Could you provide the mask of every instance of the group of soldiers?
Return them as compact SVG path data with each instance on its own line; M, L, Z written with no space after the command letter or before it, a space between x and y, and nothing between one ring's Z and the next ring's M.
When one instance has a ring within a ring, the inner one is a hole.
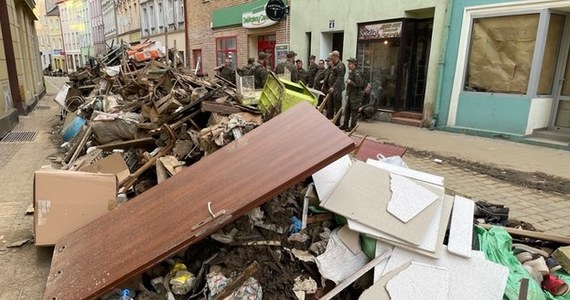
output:
M345 64L341 61L339 52L335 50L329 54L327 59L320 59L317 65L315 61L316 57L312 54L309 58L308 70L304 70L302 59L294 60L297 55L294 51L288 51L286 60L278 64L275 68L275 73L284 74L286 69L290 72L292 82L302 82L308 87L322 91L329 98L326 104L326 117L332 120L342 107L342 92L346 89L347 100L344 110L344 120L342 126L337 118L336 125L342 130L350 131L355 128L359 113L365 118L371 118L375 110L369 103L370 84L366 81L361 71L358 67L358 61L354 58L348 58L348 80L344 80L347 71ZM257 62L252 58L248 58L248 64L237 71L240 76L254 76L255 87L263 87L268 74L265 64L267 57L266 52L259 52ZM224 64L216 69L221 77L235 84L235 74L230 65L231 61L227 58Z

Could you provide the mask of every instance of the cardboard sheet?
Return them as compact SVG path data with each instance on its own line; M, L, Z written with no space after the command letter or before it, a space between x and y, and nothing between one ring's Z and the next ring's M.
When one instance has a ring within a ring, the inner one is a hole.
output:
M439 209L442 213L433 219L426 234L419 245L415 246L371 228L348 219L348 226L354 230L368 235L381 241L389 244L425 255L434 258L438 258L440 257L443 244L443 240L446 232L453 204L453 197L446 195L440 205Z
M338 185L330 197L320 205L336 213L415 245L419 245L425 235L431 221L437 213L437 205L430 205L413 219L405 224L386 211L391 194L390 189L390 176L388 172L373 166L357 161L350 169ZM438 195L444 196L440 189L421 182L416 182Z
M114 174L94 174L85 172L52 170L41 170L34 173L34 205L35 209L34 220L35 244L39 246L53 246L62 238L115 208L116 200L117 181Z
M92 164L82 167L80 171L93 173L110 174L114 174L117 176L118 182L122 182L124 180L129 177L130 173L129 169L122 157L120 153L114 153L110 155L97 161Z

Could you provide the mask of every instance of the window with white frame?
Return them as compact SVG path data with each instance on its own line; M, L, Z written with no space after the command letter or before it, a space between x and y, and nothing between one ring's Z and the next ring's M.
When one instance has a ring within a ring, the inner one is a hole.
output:
M179 2L177 6L178 13L177 14L177 20L179 24L185 23L184 22L184 2L183 0L179 0Z
M164 3L160 2L156 5L158 5L158 19L157 17L158 23L158 27L161 32L164 25L164 17L163 4Z
M169 25L173 25L175 21L174 10L174 0L167 0L166 4L167 6L167 24Z
M155 19L156 17L154 12L154 8L152 4L150 5L149 6L149 23L151 31L153 31L155 27Z
M143 10L142 16L143 20L142 19L143 25L142 23L143 29L143 33L144 35L148 35L149 31L149 22L147 8L145 7L141 10Z

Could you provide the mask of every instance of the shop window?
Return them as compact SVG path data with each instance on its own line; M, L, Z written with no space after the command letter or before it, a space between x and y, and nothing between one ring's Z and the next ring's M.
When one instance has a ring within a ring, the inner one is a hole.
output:
M216 62L218 66L223 64L226 58L230 58L232 67L235 68L237 61L237 37L226 37L216 38Z
M537 93L539 95L552 95L552 89L556 68L556 63L558 58L557 53L558 55L559 46L565 21L565 16L562 15L552 14L550 18L546 43L543 58Z
M472 91L499 93L526 94L527 90L534 51L539 18L539 14L530 14L526 15L506 16L474 19L473 23L467 73L465 86L465 90Z

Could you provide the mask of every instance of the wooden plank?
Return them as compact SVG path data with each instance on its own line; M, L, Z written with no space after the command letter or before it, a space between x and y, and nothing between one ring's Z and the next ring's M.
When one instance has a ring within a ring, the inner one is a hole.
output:
M507 232L512 235L546 241L555 242L567 245L570 245L570 237L567 237L553 234L549 234L541 232L531 231L525 230L506 227L501 227ZM487 229L489 229L495 225L483 224L477 225Z
M114 149L118 149L141 148L155 148L156 144L155 139L151 137L142 138L126 141L114 142L98 146L95 148L109 151Z
M94 299L172 255L206 237L228 223L267 201L313 173L354 149L354 142L309 104L301 103L205 158L173 177L156 186L93 222L65 237L56 245L44 296L46 300ZM210 216L208 209L209 203L216 218L204 224L199 224Z
M224 299L232 294L236 290L241 287L242 284L250 277L257 273L261 267L258 262L254 260L239 276L234 279L218 294L212 300L219 300Z
M218 113L226 115L230 115L230 114L242 112L240 108L227 104L218 103L214 101L203 101L201 104L201 111L204 112L211 112Z

